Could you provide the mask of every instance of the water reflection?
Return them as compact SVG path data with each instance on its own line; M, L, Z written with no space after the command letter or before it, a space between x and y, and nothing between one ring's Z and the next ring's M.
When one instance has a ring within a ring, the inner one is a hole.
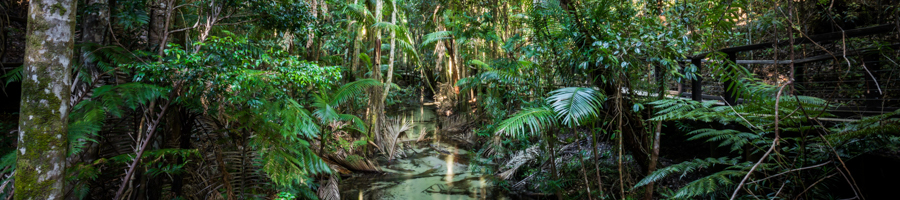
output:
M454 159L455 159L455 155L453 154L449 154L451 155L446 156L446 162L447 170L445 180L448 185L449 185L452 183L454 176L454 172L453 168L455 164Z
M506 199L505 195L491 186L488 176L478 172L471 172L468 167L469 152L448 141L442 141L435 138L429 142L415 143L421 135L435 132L436 116L431 108L422 106L411 110L407 113L397 113L401 116L413 116L416 124L409 133L407 140L401 140L409 144L410 149L406 149L405 157L397 158L390 162L383 160L377 160L379 168L388 173L382 174L355 174L351 177L342 179L339 187L343 198L350 199L356 196L360 199Z

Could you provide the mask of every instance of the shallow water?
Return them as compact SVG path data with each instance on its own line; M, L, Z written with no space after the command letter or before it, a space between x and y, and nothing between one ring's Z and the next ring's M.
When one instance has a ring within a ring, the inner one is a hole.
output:
M401 141L408 141L405 150L405 155L392 161L384 159L376 161L379 168L386 173L380 174L370 174L356 173L351 177L343 179L339 186L343 199L439 199L443 200L456 199L508 199L504 194L491 185L490 175L482 174L469 169L469 157L473 154L468 150L457 148L458 146L449 141L431 140L415 143L420 134L435 132L435 126L437 119L433 109L425 106L418 106L400 113L399 116L412 117L416 124Z

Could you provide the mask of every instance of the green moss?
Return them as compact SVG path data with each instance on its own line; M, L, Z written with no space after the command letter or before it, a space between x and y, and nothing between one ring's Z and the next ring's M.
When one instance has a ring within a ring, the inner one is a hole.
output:
M56 12L60 15L62 15L66 13L67 9L59 3L58 3L51 5L51 12Z
M60 117L61 113L55 111L63 102L52 93L45 92L43 88L49 88L55 80L40 69L48 69L48 63L32 63L32 68L38 69L37 82L28 77L22 83L23 95L23 105L20 111L20 124L26 124L20 127L25 133L19 147L25 147L25 154L18 154L16 179L17 189L17 199L22 199L28 197L41 197L49 191L59 190L63 188L54 188L58 179L50 177L43 181L38 180L42 174L45 174L54 169L54 160L46 157L51 156L64 160L67 142L65 123ZM55 149L58 155L46 155ZM27 76L33 75L26 72ZM64 175L61 171L59 176ZM65 169L56 169L62 171Z
M21 131L25 133L18 146L25 149L24 155L18 152L16 181L17 181L16 199L45 198L49 195L56 195L64 189L64 183L59 182L64 175L65 167L64 161L67 148L67 120L59 110L69 97L66 93L59 97L50 91L51 86L62 84L66 87L50 70L68 70L69 66L59 66L58 59L71 56L72 52L71 44L45 43L44 40L46 32L41 31L49 28L45 21L39 20L33 20L29 28L33 31L38 30L38 34L31 33L26 37L27 53L32 60L26 67L26 71L22 86L22 103L19 122ZM52 170L57 170L57 177L47 177ZM38 50L47 50L43 55L36 54ZM48 154L52 152L56 154Z

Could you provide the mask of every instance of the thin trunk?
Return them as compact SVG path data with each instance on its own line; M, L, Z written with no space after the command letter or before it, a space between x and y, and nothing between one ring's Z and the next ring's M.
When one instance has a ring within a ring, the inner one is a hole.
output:
M556 154L555 145L555 136L551 135L550 135L544 140L547 140L549 150L550 154L551 174L553 181L559 181L555 155ZM558 187L554 187L553 190L558 199L563 199L562 193L561 192Z
M384 85L383 94L381 98L381 104L383 105L390 91L390 86L392 82L395 58L396 38L396 34L395 30L391 30L390 37L391 39L390 44L389 61L388 66L389 64L388 70L386 75L387 77ZM396 1L392 2L393 9L392 11L391 20L392 24L397 25L396 15L397 13Z
M616 108L618 120L618 132L617 136L618 140L618 170L619 176L620 198L623 199L625 198L624 182L623 169L623 138L624 134L623 125L623 109L622 102L623 98L621 90L617 90ZM632 152L636 154L641 152Z
M317 52L315 42L315 33L312 27L316 27L315 21L308 23L307 42L305 46L308 60L317 60L315 59ZM310 8L310 13L314 18L318 18L318 10L319 2L316 0L309 0L308 4Z
M179 111L178 115L180 119L174 123L181 123L180 128L181 129L177 130L179 136L178 137L179 149L191 149L191 138L195 117L188 110L183 108L179 108L180 112ZM184 178L184 174L177 174L173 176L172 190L176 197L180 197L185 194L183 194ZM180 156L176 156L176 162L181 165L182 165L186 162L184 157Z
M362 36L361 31L357 30L353 35L352 42L353 50L353 54L350 55L350 60L352 60L351 71L351 77L353 81L359 78L358 74L360 70L359 67L359 61L360 47L361 43L359 38ZM348 32L353 31L352 24L348 24ZM348 16L348 21L352 21L349 15ZM358 0L353 2L358 5ZM361 23L360 21L356 23Z
M653 140L650 161L647 174L651 174L656 170L659 154L661 130L662 126L662 120L656 123L656 128ZM661 101L664 97L665 87L665 81L664 76L662 71L662 67L656 65L655 69L656 83L658 86L659 91L657 99ZM648 200L652 200L655 184L655 182L650 182L647 186L647 188L644 199Z
M662 123L661 121L657 122L656 129L654 136L652 153L651 158L649 165L648 175L652 173L656 170L659 154L661 129ZM650 182L646 187L646 191L644 199L647 200L652 200L655 182Z
M106 29L106 25L109 19L109 13L106 0L87 0L88 7L98 8L87 13L83 17L84 21L82 27L82 42L85 44L95 44L100 45L105 41ZM83 48L81 54L82 67L87 69L88 74L80 76L88 76L90 80L95 81L99 80L100 71L97 67L97 61L92 59L92 50L88 48ZM77 92L84 92L90 89L92 85L99 85L95 82L91 83L81 81L77 78L76 89Z
M594 159L595 168L597 177L598 185L598 191L601 196L603 195L603 191L602 176L601 176L599 168L600 158L598 154L598 142L599 138L595 130L596 126L596 122L592 122L591 132L593 137L592 140L592 151Z
M74 50L74 38L77 1L71 0L45 0L30 2L25 46L24 73L22 80L22 89L16 161L17 167L15 175L16 185L15 189L16 199L61 199L65 197L65 190L66 153L68 144L67 135L68 114L70 109L68 104L71 95L72 61Z
M585 187L588 193L588 199L590 200L594 199L591 197L592 193L590 187L590 182L589 182L587 173L585 169L584 162L585 158L583 153L579 152L579 161L581 168L583 178L585 183ZM583 134L579 134L579 136L582 136L581 139L585 139ZM576 131L574 128L570 129L574 132Z

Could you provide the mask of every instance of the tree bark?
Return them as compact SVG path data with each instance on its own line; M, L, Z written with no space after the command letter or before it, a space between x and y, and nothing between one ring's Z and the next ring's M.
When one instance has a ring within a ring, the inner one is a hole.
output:
M26 48L19 123L19 138L17 148L17 168L15 176L15 196L17 200L36 199L63 199L65 195L65 179L67 140L67 128L72 79L72 60L74 52L74 33L77 2L73 0L45 0L30 2L26 39Z
M150 18L148 36L149 34L148 41L150 50L156 49L159 53L165 46L165 41L164 41L166 33L167 21L166 17L167 15L168 0L157 0L152 3L150 13Z
M389 64L388 70L386 75L387 77L385 81L383 92L380 103L383 105L390 91L390 86L392 82L395 58L396 38L396 34L395 30L391 30L390 37L390 44L389 61L388 66ZM391 20L392 24L397 25L396 14L397 16L397 11L396 2L392 2L392 6L393 8L391 16Z
M371 134L375 137L369 137L375 139L376 144L382 143L384 138L381 138L382 124L384 120L383 106L381 94L383 95L381 87L373 87L370 90L369 105L369 115L371 123ZM373 60L372 73L373 79L380 82L383 82L380 68L381 64L381 35L379 30L372 29L373 34L370 36L374 41L372 44L374 55L371 59ZM381 21L383 2L380 0L375 1L375 21L373 24Z

